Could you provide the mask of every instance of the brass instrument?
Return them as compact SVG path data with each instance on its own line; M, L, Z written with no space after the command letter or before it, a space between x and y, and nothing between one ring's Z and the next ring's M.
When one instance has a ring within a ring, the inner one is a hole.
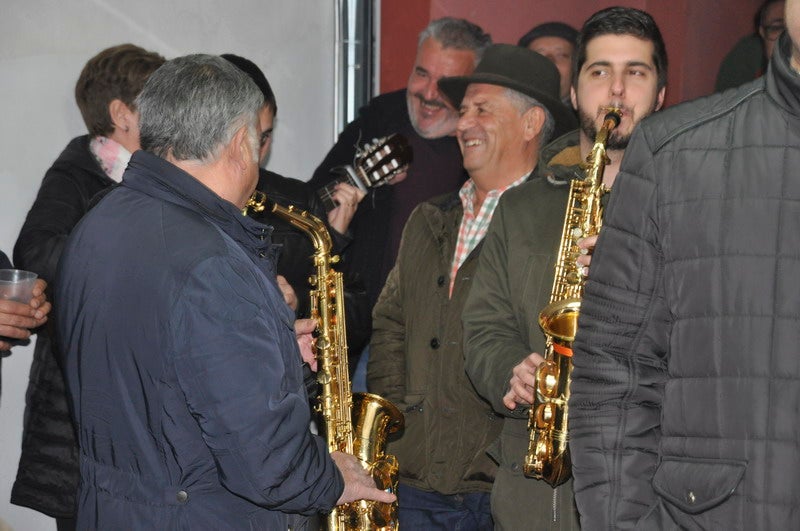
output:
M320 386L319 404L317 410L323 419L328 450L345 452L356 456L370 473L379 489L396 493L399 467L395 456L384 454L388 435L402 429L405 419L396 406L379 396L368 393L352 393L349 375L345 323L344 298L342 275L330 267L339 261L339 256L331 256L331 238L323 222L307 212L269 202L262 192L256 191L245 208L259 213L269 206L273 213L307 234L312 240L315 250L313 257L316 274L309 279L311 286L311 317L317 320L316 353L318 361L317 379ZM327 519L327 530L332 531L399 530L396 502L391 504L360 500L333 508Z
M544 360L537 369L533 403L529 418L530 439L523 470L526 476L541 479L556 488L572 475L568 443L568 405L572 367L572 345L576 332L585 279L576 262L582 251L577 245L577 240L599 233L602 221L601 197L609 191L602 182L605 165L609 162L605 148L610 132L621 123L621 110L611 107L606 114L601 128L596 136L593 148L582 167L585 171L585 179L572 179L555 271L555 276L549 304L539 313L539 324L546 337Z

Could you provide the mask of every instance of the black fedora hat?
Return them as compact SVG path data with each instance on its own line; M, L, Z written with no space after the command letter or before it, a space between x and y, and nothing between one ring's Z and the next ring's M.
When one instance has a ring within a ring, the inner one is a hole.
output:
M468 85L474 83L492 84L507 87L538 100L549 110L555 121L555 137L577 128L578 124L574 113L560 102L560 74L552 62L544 56L525 48L508 44L494 44L485 51L482 59L471 75L443 78L438 81L439 90L451 101L455 108L459 108Z

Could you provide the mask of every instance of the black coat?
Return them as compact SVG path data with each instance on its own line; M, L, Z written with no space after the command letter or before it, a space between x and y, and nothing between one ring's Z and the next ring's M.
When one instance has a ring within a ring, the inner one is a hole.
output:
M797 529L800 510L800 358L797 351L800 334L800 230L800 75L789 67L790 42L785 33L775 49L765 77L731 91L670 108L644 120L633 135L617 177L592 262L575 343L570 408L570 428L575 492L583 530L633 529L642 530L680 529L761 530Z
M459 147L454 137L427 139L420 137L411 125L406 104L406 89L377 96L359 111L359 116L342 131L336 143L316 170L309 184L315 190L336 179L329 171L335 167L353 163L356 147L393 133L400 133L408 139L413 151L414 160L410 165L407 179L398 184L373 188L361 202L350 226L354 240L345 253L344 270L363 279L371 312L397 256L403 226L414 207L422 201L456 190L466 179ZM406 195L414 198L405 200Z
M31 508L56 518L69 518L74 515L75 497L79 477L77 451L73 427L69 414L63 376L52 339L52 320L38 334L26 397L26 406L20 463L11 496L11 503ZM48 295L51 299L56 288L55 277L57 266L67 237L89 208L92 196L112 186L113 182L103 171L89 150L90 136L81 136L72 140L46 173L35 201L28 214L14 248L14 261L17 267L35 272L48 283ZM54 300L54 312L58 311L58 302Z
M343 482L323 439L310 433L308 399L302 384L301 361L293 325L294 317L278 289L269 227L247 217L189 175L159 157L140 150L134 154L122 182L91 210L69 238L60 266L56 293L61 305L56 319L80 447L81 478L77 519L78 529L176 530L183 529L287 529L288 513L310 513L330 510L343 491Z

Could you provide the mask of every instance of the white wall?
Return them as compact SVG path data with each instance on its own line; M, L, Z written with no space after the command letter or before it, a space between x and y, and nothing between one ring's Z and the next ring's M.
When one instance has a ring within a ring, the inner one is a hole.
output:
M128 41L158 52L168 58L190 53L235 53L255 61L265 72L277 96L279 111L269 168L282 174L307 180L332 143L333 127L333 75L334 1L317 0L111 0L0 0L0 187L0 247L10 256L16 237L38 189L43 174L71 138L86 132L73 98L74 83L85 61L103 48ZM24 399L33 346L15 348L11 357L3 360L2 402L0 406L0 530L5 524L18 531L55 530L54 520L8 503L18 461Z

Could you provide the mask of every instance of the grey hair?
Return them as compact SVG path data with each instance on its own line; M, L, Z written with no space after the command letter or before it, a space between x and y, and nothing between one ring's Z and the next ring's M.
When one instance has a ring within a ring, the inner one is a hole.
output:
M439 42L443 48L452 48L474 52L476 59L476 66L482 57L484 52L492 43L491 36L483 31L481 27L466 20L450 17L443 17L430 22L428 26L419 34L418 43L418 49L426 39L432 38Z
M215 160L224 146L228 144L235 133L243 126L247 126L249 143L254 150L254 157L258 158L258 137L257 133L258 113L264 102L264 96L254 82L245 74L229 62L217 56L197 54L177 58L167 62L150 77L138 97L136 103L140 113L140 142L143 149L163 158L169 155L180 161L199 161L205 163Z
M547 107L536 99L527 95L510 88L505 88L505 95L521 115L533 107L539 107L545 112L545 120L540 133L541 138L540 145L544 146L550 141L555 129L555 121L551 113Z

